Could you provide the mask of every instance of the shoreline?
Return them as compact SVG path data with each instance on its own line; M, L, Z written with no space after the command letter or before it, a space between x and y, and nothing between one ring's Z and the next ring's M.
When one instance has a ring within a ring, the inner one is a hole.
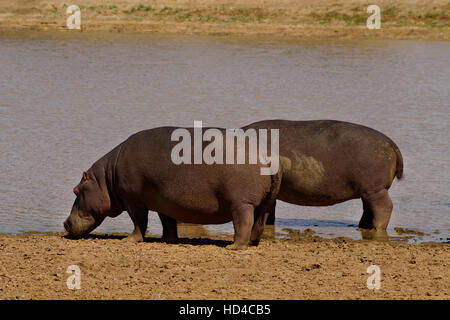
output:
M179 244L164 244L159 238L147 236L144 243L134 243L123 240L124 235L95 234L79 239L69 239L62 233L54 234L0 235L0 299L239 299L447 299L450 295L450 276L448 270L450 259L450 245L442 243L400 244L366 240L353 240L346 238L324 239L306 231L291 233L289 239L278 239L265 235L259 246L240 251L232 251L224 247L232 242L232 236L221 237L181 238ZM78 265L81 271L81 290L69 290L66 285L69 274L65 272L70 265ZM381 290L371 290L366 287L369 265L378 265L381 270Z
M323 1L303 0L293 4L288 1L254 0L243 3L236 0L226 1L213 1L209 0L195 1L184 0L176 1L165 1L164 5L157 1L143 1L127 0L111 1L107 4L99 0L82 0L77 3L81 12L81 30L69 30L66 25L68 4L61 0L46 1L40 0L32 0L18 5L12 4L5 0L0 0L0 33L53 32L87 34L100 31L114 33L207 35L220 36L265 36L281 38L289 37L301 39L365 39L370 40L377 39L390 40L394 39L435 40L446 41L450 40L450 3L445 1L402 0L388 1L379 1L381 12L381 30L369 30L366 26L368 2L357 0L338 0L331 2Z
M444 236L445 230L428 231L398 227L389 228L385 233L378 234L370 230L366 230L355 227L346 230L346 232L337 232L336 229L331 229L326 232L315 227L303 227L301 228L282 226L265 225L264 238L270 239L286 241L299 239L299 237L324 241L332 241L344 239L347 241L366 241L383 242L395 245L438 245L442 244L446 245L450 245L450 238ZM178 223L178 232L179 238L194 239L232 239L233 235L233 230L209 230L203 225L184 223ZM0 232L0 236L56 236L63 237L68 234L64 231L46 231L30 230L16 233ZM94 231L79 239L89 239L100 235L104 238L119 238L128 236L130 232L116 231L107 232L103 231ZM150 239L160 239L162 235L157 232L151 232L147 230L146 237Z

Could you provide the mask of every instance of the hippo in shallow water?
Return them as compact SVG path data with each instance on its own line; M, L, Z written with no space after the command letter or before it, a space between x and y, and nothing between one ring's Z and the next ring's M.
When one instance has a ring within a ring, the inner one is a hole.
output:
M401 179L403 172L403 160L399 149L391 139L376 130L360 125L346 122L330 120L302 121L267 120L250 124L242 129L279 129L279 151L281 175L281 184L277 199L294 204L308 206L327 206L353 199L361 198L363 205L363 214L358 227L365 229L386 230L393 206L388 191L395 177ZM273 224L275 213L275 202L268 218L267 224ZM175 234L177 230L172 230L170 234Z
M393 206L388 191L395 177L401 180L403 173L403 159L398 147L390 138L376 130L360 125L347 122L330 120L302 121L269 120L253 123L244 128L278 128L280 132L280 166L282 170L282 180L277 199L294 204L309 206L327 206L353 199L361 198L363 205L363 214L359 224L359 228L368 229L385 230L388 225ZM269 221L274 219L274 207Z
M271 175L261 175L261 169L268 166L260 163L254 164L194 164L174 164L171 153L177 142L172 141L171 135L176 128L170 127L162 127L139 132L133 135L97 161L84 173L80 183L73 189L76 197L72 210L64 225L68 233L75 236L87 234L96 228L107 217L114 217L127 210L135 226L134 232L130 235L129 240L142 241L147 228L148 218L148 210L165 213L160 216L164 227L163 239L170 242L176 238L176 221L199 224L220 224L232 221L235 229L234 244L229 248L236 249L246 248L248 244L258 244L279 187L278 173ZM223 133L225 129L217 129ZM194 129L187 130L192 133Z

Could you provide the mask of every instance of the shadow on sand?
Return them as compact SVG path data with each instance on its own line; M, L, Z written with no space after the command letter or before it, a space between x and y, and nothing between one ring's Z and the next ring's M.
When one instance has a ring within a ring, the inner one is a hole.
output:
M224 240L220 239L198 238L185 238L181 237L175 244L202 245L214 245L220 247L225 247L233 243L233 241ZM128 235L104 234L89 234L84 236L74 236L64 235L63 238L73 240L78 240L82 239L87 240L91 239L94 240L124 240ZM160 238L155 238L146 236L144 239L144 243L166 243Z

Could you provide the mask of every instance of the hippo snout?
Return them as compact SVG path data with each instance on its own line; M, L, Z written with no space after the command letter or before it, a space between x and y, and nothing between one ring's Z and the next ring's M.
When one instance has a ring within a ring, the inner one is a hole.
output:
M81 235L85 233L85 231L82 225L81 221L79 221L79 219L69 217L69 218L66 219L63 224L66 231L72 236L76 236Z
M89 233L97 227L104 219L96 219L91 216L85 216L81 217L76 213L72 212L69 217L65 220L63 224L64 228L70 236L81 236L85 235Z
M69 234L70 235L75 235L76 233L74 229L70 220L70 218L69 218L65 220L63 224L64 228Z

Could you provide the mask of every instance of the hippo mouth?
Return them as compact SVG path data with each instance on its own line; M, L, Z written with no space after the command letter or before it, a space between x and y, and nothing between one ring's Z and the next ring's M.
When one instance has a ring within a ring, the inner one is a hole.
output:
M71 237L76 237L85 235L89 233L94 230L98 226L99 226L102 221L98 221L92 217L87 218L78 216L78 209L75 204L71 214L63 223L64 228Z
M71 224L71 223L67 220L63 223L65 229L70 237L80 237L88 234L96 228L100 223L96 223L92 224L88 227L85 227L81 218L80 220L81 227L75 228L73 228Z

